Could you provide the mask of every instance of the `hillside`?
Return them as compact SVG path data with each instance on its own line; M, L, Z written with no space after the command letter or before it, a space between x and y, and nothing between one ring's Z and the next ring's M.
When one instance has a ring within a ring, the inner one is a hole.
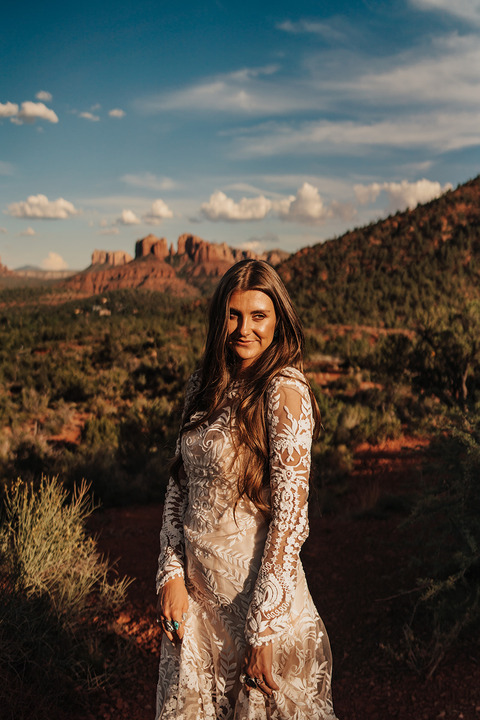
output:
M280 250L273 250L260 255L221 243L212 243L190 234L180 235L176 251L165 239L150 235L136 241L134 257L123 251L94 250L89 268L60 281L63 287L85 295L104 293L115 290L141 288L186 298L210 295L220 276L234 263L246 257L260 258L277 267L307 325L318 326L325 323L358 324L392 327L413 326L419 314L427 312L434 306L458 304L465 300L480 297L480 175L435 200L346 233L340 237L305 248L292 255ZM40 282L39 276L27 277L0 265L0 288ZM43 282L58 283L51 277L42 277Z
M435 306L480 297L480 176L435 200L365 227L355 229L336 239L301 250L282 263L278 269L308 324L331 323L370 323L391 326L411 325L418 313Z

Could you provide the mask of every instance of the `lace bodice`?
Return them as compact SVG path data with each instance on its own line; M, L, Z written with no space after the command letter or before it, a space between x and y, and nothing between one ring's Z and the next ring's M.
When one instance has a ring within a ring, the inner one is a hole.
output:
M257 570L254 583L248 594L249 602L244 631L247 642L255 646L273 641L288 629L292 602L295 595L300 548L308 534L307 502L313 420L309 391L303 375L295 368L287 368L274 378L267 389L266 407L270 456L269 460L270 480L271 519L264 532L265 541L257 558L251 559ZM178 484L170 480L166 496L157 581L157 590L173 577L185 575L185 543L199 552L220 556L220 550L215 539L222 530L222 554L230 553L231 563L226 569L235 581L235 557L245 550L251 538L265 522L259 511L245 498L241 499L234 514L234 508L237 497L237 475L240 465L236 462L232 439L235 426L234 411L236 393L241 392L241 386L234 383L221 410L213 419L184 434L181 443L184 472ZM187 389L186 406L199 381L193 375Z

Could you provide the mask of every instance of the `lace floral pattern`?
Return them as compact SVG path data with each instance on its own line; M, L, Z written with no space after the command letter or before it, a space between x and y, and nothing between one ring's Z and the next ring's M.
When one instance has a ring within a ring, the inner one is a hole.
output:
M306 584L299 553L308 532L307 500L313 421L309 394L302 373L289 367L272 381L267 392L267 418L270 452L271 519L269 523L248 499L238 499L237 476L240 466L235 457L232 435L235 427L234 407L239 385L233 384L220 411L207 422L182 435L181 448L185 475L179 484L170 481L166 497L156 589L173 577L184 575L190 601L182 647L173 649L167 641L162 643L157 700L157 719L169 720L335 720L331 698L331 653L324 627L314 606ZM267 701L259 691L245 693L239 679L247 642L256 646L266 643L273 644L273 672L280 689ZM194 375L187 389L187 401L198 385Z

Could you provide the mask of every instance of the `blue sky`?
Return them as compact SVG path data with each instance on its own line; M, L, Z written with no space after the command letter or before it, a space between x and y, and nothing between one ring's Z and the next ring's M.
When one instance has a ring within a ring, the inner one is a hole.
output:
M47 1L43 3L12 3L2 19L0 46L0 260L10 268L32 263L47 268L86 268L94 248L133 252L135 240L151 232L176 244L177 236L188 231L211 241L261 250L279 247L291 251L339 235L348 229L428 200L480 173L480 0L344 0L313 2L203 0L199 2L101 0L72 4Z

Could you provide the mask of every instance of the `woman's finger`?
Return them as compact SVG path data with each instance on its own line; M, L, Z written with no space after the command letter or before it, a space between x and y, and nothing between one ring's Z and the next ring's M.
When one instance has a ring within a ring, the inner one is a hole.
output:
M165 635L172 645L175 645L175 639L171 621L163 617L159 619L159 623Z
M272 694L272 690L267 684L264 679L265 678L257 678L256 680L257 684L257 688L264 694L269 696Z
M265 671L263 675L264 680L265 684L271 691L277 690L280 688L279 687L275 681L274 681L272 673L268 671Z
M248 676L254 680L255 680L256 684L256 688L261 691L264 695L271 696L273 691L278 689L278 686L273 682L274 687L271 687L266 681L264 677L260 677L259 675L255 676ZM244 688L248 694L254 688L249 685L245 683Z

